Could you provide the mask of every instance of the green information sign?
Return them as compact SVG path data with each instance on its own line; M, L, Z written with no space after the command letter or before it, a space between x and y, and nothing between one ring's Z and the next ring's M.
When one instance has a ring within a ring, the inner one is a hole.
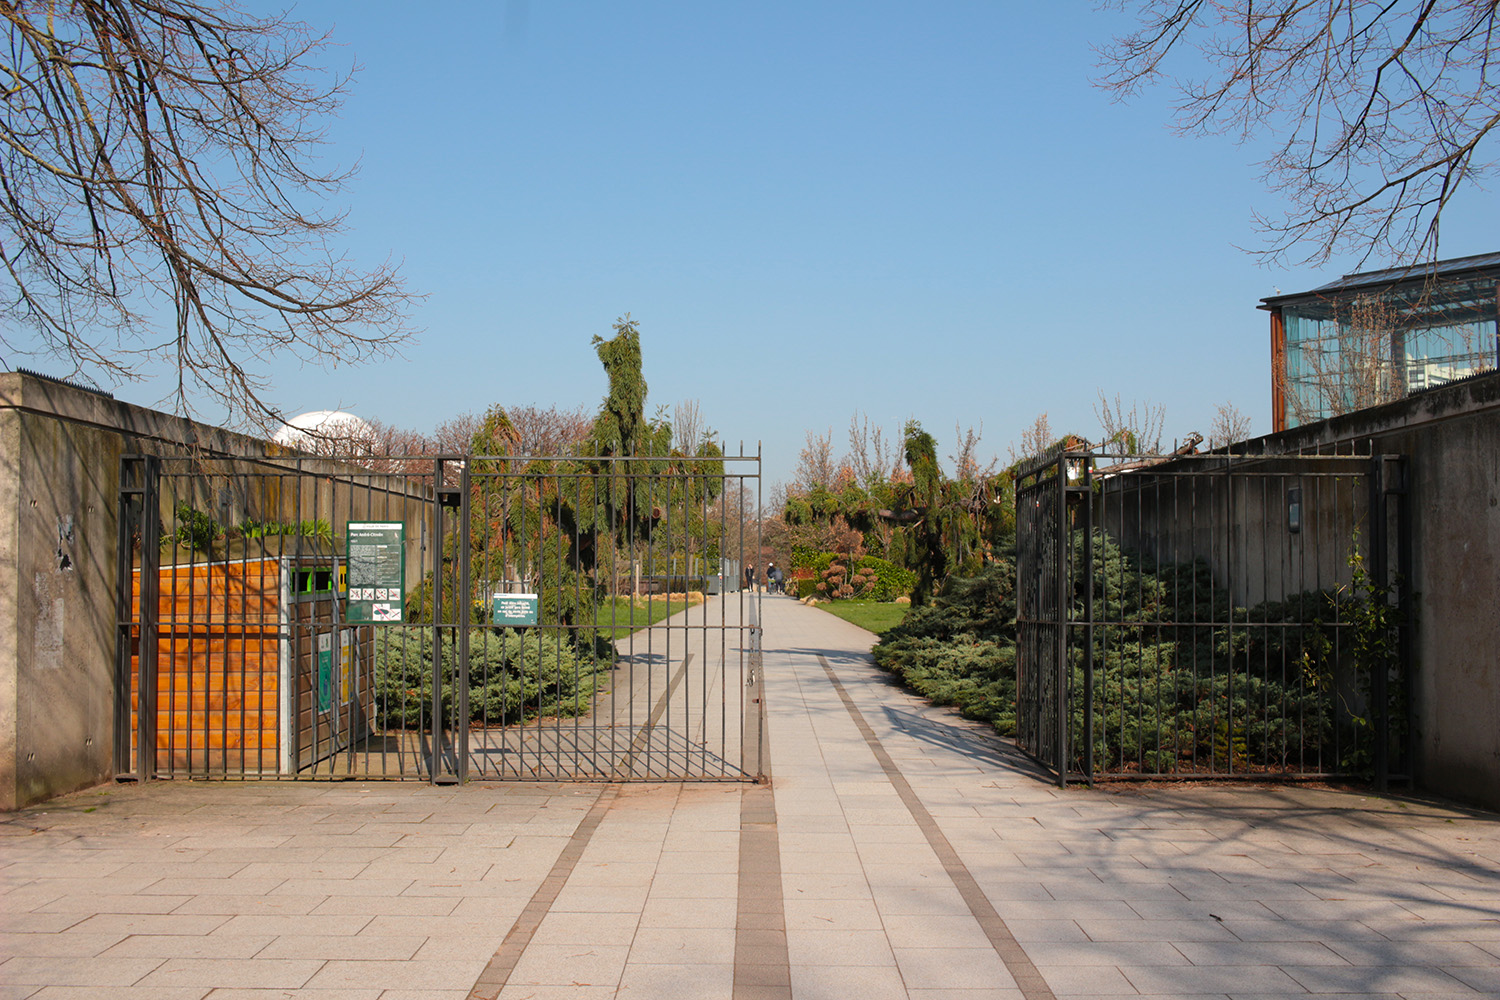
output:
M538 622L539 597L535 594L497 594L492 596L492 624L509 627L535 626Z
M320 633L317 637L317 688L318 706L317 710L320 714L330 712L332 704L332 635L328 633Z
M349 522L346 531L347 547L346 551L348 603L345 620L351 623L401 623L404 619L404 594L405 566L404 524L399 522Z

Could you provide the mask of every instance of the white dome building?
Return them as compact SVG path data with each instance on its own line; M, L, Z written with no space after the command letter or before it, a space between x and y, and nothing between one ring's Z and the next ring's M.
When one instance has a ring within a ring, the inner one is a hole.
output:
M351 455L367 452L373 443L375 435L374 428L367 422L352 413L336 410L320 410L307 412L291 418L272 437L272 441L282 446L324 455Z

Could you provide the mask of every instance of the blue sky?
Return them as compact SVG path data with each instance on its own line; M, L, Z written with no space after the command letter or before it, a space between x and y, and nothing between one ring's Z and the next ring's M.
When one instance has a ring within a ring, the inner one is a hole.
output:
M1094 433L1097 391L1165 406L1168 438L1207 428L1218 403L1230 401L1269 431L1268 333L1260 297L1315 286L1354 266L1266 270L1237 246L1257 246L1250 211L1279 207L1258 181L1257 148L1225 138L1179 138L1168 128L1172 92L1158 89L1125 106L1091 85L1095 52L1124 22L1085 3L716 2L707 4L546 0L430 5L322 0L297 5L295 16L336 33L334 58L362 64L327 155L362 168L341 199L350 209L347 248L356 260L402 259L423 334L400 361L366 369L278 369L273 400L290 413L336 406L422 431L457 413L498 404L596 404L606 383L589 341L627 311L640 321L653 403L700 399L707 422L732 444L764 442L768 479L788 477L808 429L832 429L839 447L855 410L893 429L914 415L951 451L955 424L983 426L985 450L1000 455L1042 411L1055 429ZM1479 192L1460 202L1445 233L1444 257L1493 251L1493 201ZM154 402L151 384L118 389L121 398Z

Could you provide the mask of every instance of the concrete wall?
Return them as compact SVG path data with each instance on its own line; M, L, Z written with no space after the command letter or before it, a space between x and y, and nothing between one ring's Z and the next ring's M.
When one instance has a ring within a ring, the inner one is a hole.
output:
M14 808L112 778L115 726L116 504L120 455L128 451L176 452L190 446L224 454L265 454L266 443L17 373L0 373L0 636L0 808Z
M1234 445L1233 452L1266 458L1236 461L1253 473L1258 466L1268 474L1234 483L1210 474L1221 456L1196 456L1105 481L1095 501L1097 522L1128 548L1171 564L1202 557L1211 567L1216 585L1228 588L1242 605L1349 582L1348 543L1356 527L1368 539L1366 484L1343 476L1332 462L1309 477L1306 464L1277 463L1278 455L1402 455L1407 462L1412 564L1408 588L1414 599L1414 776L1419 786L1454 799L1500 810L1500 374L1489 374L1371 408ZM1302 532L1287 532L1286 490L1294 485L1303 488Z
M1349 559L1356 531L1368 537L1368 459L1226 459L1223 455L1187 456L1158 466L1104 478L1093 496L1094 520L1127 550L1161 565L1178 565L1200 560L1209 568L1216 589L1223 590L1237 606L1248 607L1307 591L1332 590L1349 584L1352 575ZM1295 489L1301 496L1299 530L1293 531L1289 522L1289 493Z
M116 695L117 506L121 455L133 453L259 458L286 453L274 444L18 373L0 373L0 808L11 809L111 779L115 773ZM408 544L418 547L430 530L428 491L415 485L407 490ZM302 487L341 498L341 508L359 517L360 505L348 502L349 487L333 491L310 478ZM309 470L327 474L354 470L325 459ZM415 551L407 566L420 578L421 554ZM169 524L171 497L163 495Z
M1378 407L1272 435L1260 441L1267 452L1360 448L1408 456L1413 561L1411 587L1415 595L1416 641L1414 687L1416 723L1416 775L1420 786L1453 798L1500 810L1500 374L1488 374Z

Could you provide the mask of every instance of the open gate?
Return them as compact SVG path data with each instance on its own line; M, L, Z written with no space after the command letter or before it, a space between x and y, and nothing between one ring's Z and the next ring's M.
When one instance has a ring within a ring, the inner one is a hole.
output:
M400 778L446 783L476 778L511 780L753 780L763 774L757 596L742 589L743 571L758 555L759 456L580 458L481 456L248 459L127 456L121 473L116 770L133 778Z
M1017 741L1062 782L1111 778L1219 778L1367 777L1383 787L1409 769L1411 738L1409 540L1402 457L1385 455L1183 456L1168 459L1064 453L1025 470L1017 479Z

